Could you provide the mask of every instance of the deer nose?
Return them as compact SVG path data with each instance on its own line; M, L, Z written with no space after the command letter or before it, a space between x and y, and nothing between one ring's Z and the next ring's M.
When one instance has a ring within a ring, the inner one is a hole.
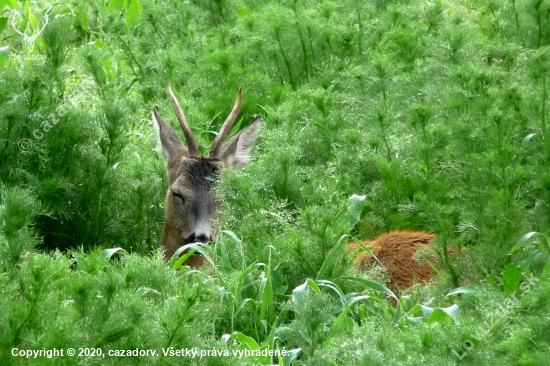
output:
M195 242L206 243L210 242L212 241L212 237L207 235L203 233L204 234L200 234L195 237Z
M186 245L187 244L200 242L198 243L208 243L212 241L212 236L205 233L192 233L192 234L188 236L185 240Z

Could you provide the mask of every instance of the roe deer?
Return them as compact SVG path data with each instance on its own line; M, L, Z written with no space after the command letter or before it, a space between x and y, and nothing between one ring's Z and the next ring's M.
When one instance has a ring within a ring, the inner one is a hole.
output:
M418 250L425 247L437 237L435 235L424 232L393 231L382 235L371 241L362 241L364 245L374 247L373 253L380 261L385 266L387 275L390 281L389 288L395 292L398 288L403 290L412 286L415 278L418 283L429 282L434 274L433 270L427 262L414 259L413 256ZM354 259L354 263L358 266L360 270L364 270L369 266L375 262L371 255L366 251L357 255ZM358 243L351 243L347 245L347 251L351 256L361 249Z
M157 110L153 108L152 118L158 137L158 152L165 160L169 185L165 206L165 222L161 242L165 259L169 260L178 248L186 244L198 242L203 243L211 242L215 236L211 223L217 207L217 202L213 190L219 175L220 169L228 167L239 169L245 166L248 162L261 126L261 117L257 116L249 125L224 143L240 110L242 101L242 90L239 89L238 96L232 111L226 119L212 145L209 156L199 155L197 143L181 108L169 84L168 93L176 115L184 134L188 147L186 148L174 129L161 117ZM186 263L193 267L199 267L205 263L204 257L195 253Z

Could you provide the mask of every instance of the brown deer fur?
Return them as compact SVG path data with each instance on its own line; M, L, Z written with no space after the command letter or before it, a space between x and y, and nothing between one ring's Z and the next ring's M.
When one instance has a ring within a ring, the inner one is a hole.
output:
M400 289L406 289L412 286L415 280L419 283L429 282L434 273L429 264L425 261L420 261L412 258L419 248L420 249L425 247L437 237L435 235L424 232L393 231L382 235L371 241L361 241L367 247L374 247L373 253L385 267L390 281L389 288L393 291ZM354 262L360 270L364 270L377 261L366 251L358 254L355 258ZM348 254L352 255L361 249L359 243L350 243L347 247Z

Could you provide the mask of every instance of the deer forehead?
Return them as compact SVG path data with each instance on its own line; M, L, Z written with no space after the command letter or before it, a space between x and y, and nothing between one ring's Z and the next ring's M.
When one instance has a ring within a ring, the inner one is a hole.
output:
M171 187L174 192L189 196L194 196L198 192L210 191L213 185L216 183L219 176L219 172L223 167L222 162L218 159L201 156L184 157L180 159L178 164L174 164L171 174L174 178Z

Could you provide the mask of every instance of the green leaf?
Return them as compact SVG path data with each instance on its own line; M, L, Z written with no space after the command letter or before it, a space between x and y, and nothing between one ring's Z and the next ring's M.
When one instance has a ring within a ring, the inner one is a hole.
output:
M342 240L349 236L347 235L343 235L333 247L326 258L321 267L316 277L317 281L318 280L323 278L331 263L336 259L337 255L340 251L340 245L345 242Z
M180 257L175 261L174 260L173 264L171 260L171 264L170 268L173 269L179 269L185 261L193 255L196 251L196 249L192 249L187 253Z
M418 312L422 311L422 305L420 304L416 304L415 306L408 311L406 315L413 315L417 313Z
M469 294L478 293L479 291L479 289L475 286L465 286L457 288L456 288L450 291L445 297L445 298L451 296L459 294Z
M39 21L33 14L29 6L28 11L28 18L31 25L36 29L39 27Z
M428 324L438 323L447 324L450 322L450 316L444 312L441 308L435 308L431 313L428 320Z
M237 316L245 307L248 302L253 301L252 299L248 298L246 299L244 299L238 307L236 313L235 311L235 316Z
M260 315L260 319L265 320L267 315L268 324L274 318L273 299L273 291L271 277L269 272L269 267L268 267L266 275L262 280L260 287L261 302Z
M286 315L286 309L281 316L280 314L275 320L271 328L266 344L268 348L268 351L273 350L275 350L275 334L280 317L284 319L285 313ZM271 365L273 362L273 356L268 356L268 361Z
M449 323L450 319L455 320L453 321L458 322L459 310L458 305L454 305L447 308L436 308L429 312L428 320L428 324L439 323ZM427 309L431 309L432 308L424 307ZM426 316L423 317L426 318Z
M348 202L349 224L350 230L359 222L361 213L363 209L366 197L367 196L359 196L354 194L349 198Z
M294 349L289 351L287 351L287 355L282 357L281 358L280 366L291 366L292 362L297 359L303 349L299 348L298 349Z
M125 251L125 250L119 247L120 248L116 248L106 249L103 251L103 255L107 258L111 258L114 254L120 251L123 251L120 253L124 253Z
M525 260L524 260L518 265L523 269L529 271L530 271L533 264L543 252L542 248L538 248L530 253Z
M504 273L502 277L504 281L504 290L509 293L513 292L518 290L520 283L522 279L522 273L525 271L520 267L512 262L505 267Z
M125 15L125 20L126 24L128 27L132 27L137 24L140 19L141 15L143 9L141 1L137 0L128 0L132 2L127 7Z
M532 238L538 232L530 232L526 234L513 246L514 247L510 250L509 254L511 254L515 252L517 250L524 246L524 244Z
M172 268L172 265L177 261L179 256L184 250L189 249L194 249L204 256L205 259L212 265L215 272L222 287L226 287L226 284L223 278L220 274L218 269L212 259L208 254L208 253L202 248L208 244L196 243L191 243L193 244L188 244L181 247L175 252L170 261L170 268Z
M350 307L348 307L342 311L335 321L332 325L330 331L333 332L343 332L348 333L352 331L355 325L355 322L347 316L348 310L349 312Z
M334 141L333 133L324 125L316 122L312 124L312 125L316 126L319 130L327 142L328 144L332 146Z
M526 234L514 245L514 247L510 250L509 254L513 253L525 245L527 241L528 241L535 235L541 236L544 240L542 247L544 247L550 250L550 237L542 233L538 232L530 232Z
M311 287L318 294L322 293L321 292L317 284L313 280L308 278L303 284L298 286L293 290L292 297L292 301L296 303L297 304L301 304L305 295L307 292L308 287Z
M436 310L440 310L444 312L446 314L452 319L456 322L458 322L459 314L459 309L458 305L455 304L447 308L436 308Z
M350 318L347 315L353 304L359 301L369 299L371 296L355 296L350 300L346 302L346 307L339 315L335 321L332 325L330 331L331 335L340 332L344 332L348 333L352 331L356 323ZM335 345L330 341L323 344L329 347Z
M339 295L342 305L345 306L347 302L346 297L340 287L338 286L334 283L330 281L322 280L316 280L315 282L317 285L327 287L333 290Z
M309 346L313 345L313 341L311 337L308 333L307 331L303 330L299 330L298 332L307 343Z
M426 305L421 305L422 315L423 319L426 321L428 320L430 316L434 309L432 307L424 306Z
M218 240L221 238L220 237L219 234L215 244L215 250L214 250L216 254L221 253L222 264L224 268L233 268L233 267L230 260L229 254L223 240ZM216 261L218 264L219 265L219 261Z
M7 64L8 61L10 57L9 50L9 46L4 46L6 47L0 47L0 63L3 65Z
M124 6L125 0L113 0L109 3L108 8L111 9L118 11L122 10L123 6Z
M522 143L522 145L525 145L530 142L531 139L535 136L537 135L534 133L530 133L532 134L527 135L524 139Z
M257 343L253 338L249 337L244 334L240 332L234 332L231 336L230 338L236 340L241 344L246 346L247 348L251 350L255 350L259 349L259 345Z
M90 32L90 30L88 26L88 20L87 16L83 13L79 12L74 12L74 13L80 20L82 28L87 32Z
M397 308L395 313L392 319L392 324L396 325L399 320L401 313L401 301L398 301L397 304Z
M550 282L550 257L549 257L543 270L543 272L541 278L543 282Z
M247 268L239 272L239 274L227 287L227 289L231 289L235 286L244 278L254 271L256 269L262 266L266 265L262 263L254 263Z
M183 246L179 248L178 249L171 258L169 265L170 265L170 268L175 269L175 264L178 260L179 255L186 249L188 248L187 246Z
M371 250L372 249L374 249L374 247L368 247L363 244L360 240L353 236L349 236L361 247L361 250L356 253L355 255L359 254L361 251L365 251L369 253L383 268L384 266L383 264Z
M369 280L367 279L349 276L346 276L338 278L338 280L347 280L356 282L364 285L370 288L379 292L384 293L392 297L397 300L397 298L395 294L389 289L383 285Z
M239 121L234 125L227 136L226 140L227 139L229 139L235 135L239 132L240 124L241 126L243 119L244 121L244 117L241 117Z
M409 325L413 326L417 326L425 323L426 322L424 318L422 317L409 317L407 316L406 318L409 324Z
M307 286L308 286L315 290L317 294L320 294L321 292L320 288L318 286L315 281L311 279L307 279L304 285L307 284Z
M359 296L355 296L347 301L346 304L347 307L352 307L350 306L357 302L363 300L370 299L370 296L365 295L361 295Z
M74 14L72 9L70 8L72 7L66 7L66 8L62 10L59 14L61 15L68 14Z
M226 230L222 230L219 234L217 238L217 241L221 240L222 234L226 234L230 236L236 243L239 250L241 254L242 260L242 266L243 270L246 267L245 264L244 248L242 242L237 236L237 235L230 231Z
M271 275L274 291L274 295L284 295L287 293L288 285L284 284L280 274L279 273L276 269L271 269Z
M105 46L104 42L101 40L96 40L98 41L89 42L88 45L92 45L97 47L100 48L104 48Z
M7 25L8 19L7 17L0 17L0 36L2 32L6 25ZM3 7L0 7L0 11L2 8Z
M538 235L543 237L545 243L542 244L542 247L544 247L550 251L550 237L545 234L538 232Z

